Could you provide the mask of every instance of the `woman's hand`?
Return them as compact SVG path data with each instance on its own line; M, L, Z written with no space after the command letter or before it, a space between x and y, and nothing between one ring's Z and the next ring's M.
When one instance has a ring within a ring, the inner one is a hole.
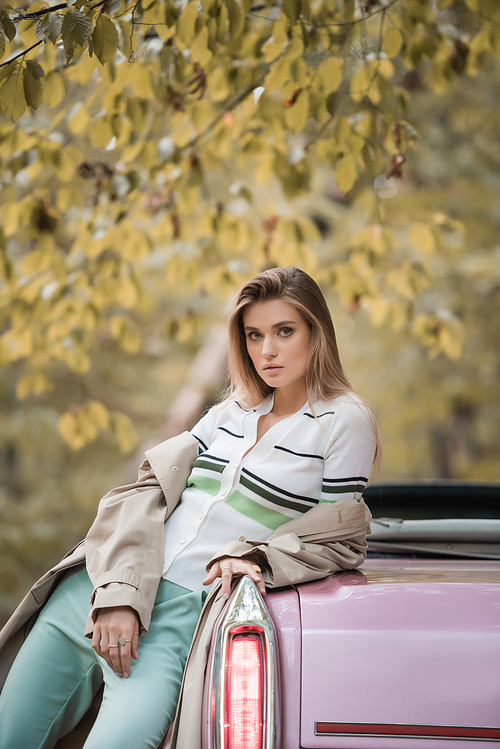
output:
M130 606L119 606L101 609L98 614L93 633L92 646L96 653L104 658L113 671L120 677L128 678L130 674L130 663L131 655L134 659L138 659L139 624L137 614ZM119 646L119 637L124 639L125 643Z
M230 592L231 580L234 575L249 575L255 582L261 595L266 596L265 586L260 567L246 559L242 559L234 557L225 557L213 564L202 585L210 585L217 577L221 577L222 581L222 594L225 599L229 598Z

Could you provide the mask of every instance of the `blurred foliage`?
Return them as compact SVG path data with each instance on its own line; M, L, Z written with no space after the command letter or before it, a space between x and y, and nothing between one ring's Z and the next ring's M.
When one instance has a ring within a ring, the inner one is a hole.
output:
M321 252L321 233L302 202L322 179L334 177L339 199L351 204L367 188L372 195L396 186L416 145L415 114L408 118L408 107L421 87L442 95L458 81L491 66L500 51L500 6L491 0L389 0L385 1L269 0L257 5L229 0L196 2L103 0L93 4L78 0L51 6L40 0L26 8L5 6L1 13L0 109L9 122L0 123L1 217L0 363L16 371L18 398L50 392L65 369L80 380L89 370L93 358L112 338L127 354L137 354L142 347L141 319L156 319L160 297L181 286L189 295L229 296L247 278L267 265L301 265L338 293L345 307L367 303L375 323L408 329L435 356L442 352L455 361L461 356L464 326L451 307L419 306L420 295L433 284L432 253L447 246L449 235L464 236L461 220L421 208L414 216L407 213L391 224L372 209L334 254ZM101 432L110 430L125 453L134 445L133 427L127 416L90 397L68 405L58 422L59 434L75 451L94 441ZM170 322L178 342L189 342L203 324L198 306L189 300Z
M300 265L321 283L334 313L342 357L353 384L374 406L380 418L386 449L381 479L439 477L498 480L500 247L498 242L500 159L499 6L494 0L363 2L290 2L243 5L232 1L161 2L86 4L76 0L48 12L44 3L0 12L4 40L0 42L0 107L7 119L0 120L0 365L3 369L0 428L0 615L7 615L28 585L83 535L93 519L98 498L110 488L133 478L141 456L129 460L123 476L123 455L160 432L167 406L181 385L192 354L204 341L208 325L219 322L230 298L244 280L268 265Z

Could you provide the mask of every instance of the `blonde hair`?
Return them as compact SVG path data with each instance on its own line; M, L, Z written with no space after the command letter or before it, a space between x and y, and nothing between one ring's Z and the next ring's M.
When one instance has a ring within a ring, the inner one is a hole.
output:
M265 271L248 281L239 292L234 309L229 320L229 338L228 369L230 384L225 401L238 401L243 407L254 407L274 391L259 375L255 369L248 353L243 322L244 309L255 303L279 299L292 305L310 326L310 362L305 376L309 402L320 400L330 401L340 396L353 394L352 387L344 372L340 359L335 332L330 312L323 294L317 283L306 272L294 267L277 267ZM371 424L374 431L376 446L374 462L375 476L378 472L382 453L380 433L372 408L361 398L362 403L367 407Z

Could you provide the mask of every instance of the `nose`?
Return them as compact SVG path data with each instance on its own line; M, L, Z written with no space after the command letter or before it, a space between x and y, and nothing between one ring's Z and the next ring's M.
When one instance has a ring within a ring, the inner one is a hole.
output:
M276 347L276 343L273 336L266 336L263 341L262 350L262 355L265 357L273 357L277 355Z

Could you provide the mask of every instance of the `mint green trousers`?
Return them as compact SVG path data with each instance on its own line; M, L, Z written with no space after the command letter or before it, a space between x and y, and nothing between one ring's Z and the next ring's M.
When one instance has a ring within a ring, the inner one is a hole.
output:
M14 662L0 696L0 749L49 749L78 723L89 707L95 694L104 681L103 700L97 719L85 744L85 749L156 749L167 730L174 714L186 659L202 606L204 593L196 593L164 580L160 581L149 630L139 641L139 658L132 661L130 678L119 678L92 648L90 640L83 635L93 586L84 567L66 574L43 609Z

